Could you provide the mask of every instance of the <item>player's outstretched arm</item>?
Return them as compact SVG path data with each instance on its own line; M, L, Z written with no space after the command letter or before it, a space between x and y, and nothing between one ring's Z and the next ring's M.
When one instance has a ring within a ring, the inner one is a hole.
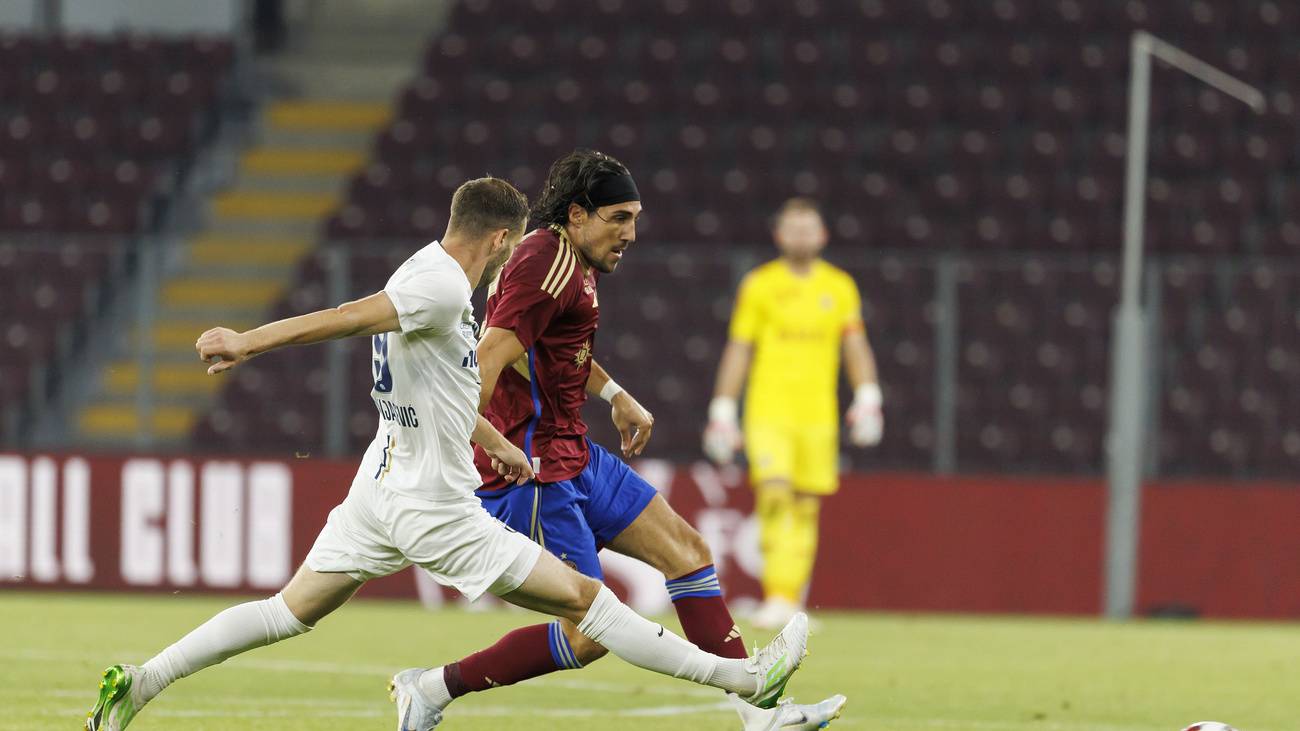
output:
M644 450L650 438L654 422L654 416L615 381L609 375L598 362L593 359L586 390L589 395L597 396L611 404L611 418L621 437L620 448L625 459L640 455Z
M741 440L738 422L738 401L741 389L748 372L752 356L752 344L733 339L728 341L720 361L713 398L709 404L708 423L704 432L703 447L706 455L717 464L729 464L732 460Z
M859 328L844 335L843 344L845 367L849 382L853 388L855 396L846 416L850 429L850 441L856 446L873 446L879 444L883 436L882 393L878 383L876 361L865 332Z
M262 353L288 345L304 345L351 336L369 335L400 330L397 311L388 295L382 291L358 300L345 303L334 308L276 321L242 333L226 328L212 328L202 334L195 343L201 361L212 364L208 369L208 375L219 373Z

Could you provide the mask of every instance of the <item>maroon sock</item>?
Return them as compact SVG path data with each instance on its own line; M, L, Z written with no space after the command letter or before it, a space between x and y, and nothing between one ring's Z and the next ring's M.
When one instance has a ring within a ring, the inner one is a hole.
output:
M509 685L571 666L579 668L565 639L562 646L552 647L563 635L557 622L526 627L508 633L492 646L444 667L444 680L452 698L494 687ZM570 662L563 664L557 659L566 648Z
M741 659L747 657L744 642L723 598L714 567L710 565L679 578L668 580L666 584L687 639L703 650L722 657Z

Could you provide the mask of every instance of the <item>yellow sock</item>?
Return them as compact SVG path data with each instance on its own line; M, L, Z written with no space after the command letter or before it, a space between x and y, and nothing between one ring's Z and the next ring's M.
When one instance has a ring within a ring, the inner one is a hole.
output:
M765 597L780 599L799 605L810 579L817 548L820 498L796 494L788 488L764 486L759 489L757 497L757 512L760 525L760 549L764 560L762 583Z
M756 491L756 510L760 531L760 552L763 558L761 582L765 598L784 598L792 602L795 597L787 597L781 577L780 557L786 552L784 540L789 531L789 520L793 505L793 492L787 485L759 485Z
M788 557L787 564L782 570L785 576L787 590L795 595L797 604L802 604L810 581L816 556L819 534L819 520L820 498L804 495L796 495L793 502L787 549Z

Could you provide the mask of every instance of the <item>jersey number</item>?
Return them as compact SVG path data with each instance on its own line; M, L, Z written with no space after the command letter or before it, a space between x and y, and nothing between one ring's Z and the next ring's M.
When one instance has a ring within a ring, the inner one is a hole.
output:
M388 333L372 335L372 374L374 382L374 390L381 393L390 393L393 387L392 376L388 360L389 350Z

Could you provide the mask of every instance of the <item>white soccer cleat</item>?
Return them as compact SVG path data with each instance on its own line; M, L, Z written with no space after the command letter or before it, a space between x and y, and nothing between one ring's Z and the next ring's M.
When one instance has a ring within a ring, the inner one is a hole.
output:
M146 702L142 689L144 674L140 667L129 665L114 665L103 671L99 687L99 695L95 704L87 715L84 727L85 731L124 731Z
M733 694L727 694L741 718L743 731L816 731L828 727L832 721L839 717L846 703L846 698L842 695L836 695L815 704L799 704L788 698L781 701L774 709L761 709L750 706Z
M746 661L745 669L756 677L758 687L754 694L741 698L751 705L761 708L772 708L777 704L790 678L799 667L808 652L807 648L809 633L808 616L798 611L775 638Z
M441 709L428 702L419 689L418 680L425 670L421 668L412 668L397 673L389 682L390 700L396 703L398 724L397 731L429 731L437 726L442 720Z
M798 704L788 699L783 701L772 711L773 716L767 726L747 726L745 731L775 731L787 729L793 729L797 731L815 731L826 728L840 716L847 700L844 695L837 694L816 704Z

